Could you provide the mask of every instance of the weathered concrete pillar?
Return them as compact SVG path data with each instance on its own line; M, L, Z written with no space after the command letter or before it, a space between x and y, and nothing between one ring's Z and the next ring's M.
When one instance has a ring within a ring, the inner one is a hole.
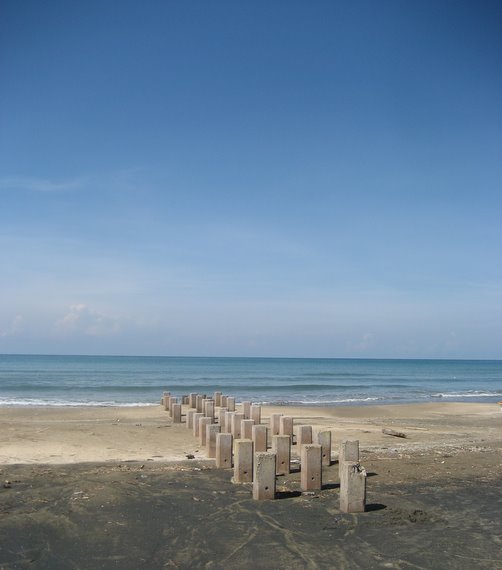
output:
M290 474L291 448L291 439L289 435L274 435L272 438L272 450L276 455L276 474L281 475Z
M220 426L216 424L208 424L206 427L206 446L207 454L208 458L216 458L216 438L218 433L220 433Z
M168 411L168 399L170 396L171 395L169 391L164 391L163 394L162 400L161 402L164 407L165 410Z
M321 446L317 444L303 444L301 447L301 487L302 491L321 490L322 484L322 475Z
M203 396L199 394L197 394L196 399L196 409L198 413L203 413Z
M228 396L227 399L227 407L229 411L234 412L235 412L235 398L233 397Z
M225 431L225 424L227 408L223 408L221 406L218 412L218 421L221 427L221 432L224 433Z
M200 433L200 424L199 426L200 419L204 417L202 413L196 412L193 416L193 435L198 438Z
M268 448L267 441L268 428L264 425L256 425L256 424L252 426L252 439L254 443L254 448L255 452L266 452Z
M229 433L216 433L216 468L232 468L232 458L233 436Z
M312 426L300 425L297 429L297 444L299 448L303 445L308 444L312 444Z
M223 407L227 407L227 398L229 398L225 395L222 395L221 398L221 406Z
M251 402L249 401L246 401L242 402L242 412L244 415L244 419L250 419L251 415L250 416Z
M275 498L276 484L275 472L276 464L275 454L271 452L259 452L254 454L253 479L253 499L258 500L267 500Z
M190 393L189 398L189 407L195 409L196 409L196 400L197 394L195 393Z
M189 403L189 396L187 395L183 395L181 401L182 399L181 403L184 405L188 405Z
M270 427L271 435L280 435L280 419L282 415L283 414L277 413L273 413L270 417Z
M234 470L233 483L239 483L252 482L253 472L253 443L251 440L239 439L234 441Z
M207 432L206 427L212 424L212 419L204 416L205 417L200 418L199 423L199 441L201 446L205 446L206 444L206 438Z
M235 412L231 412L229 410L226 414L225 425L225 432L228 433L232 433L232 423Z
M220 407L221 405L221 398L222 394L221 391L215 391L213 397L215 404L216 407Z
M172 413L173 423L181 423L182 421L182 404L176 403L172 405Z
M173 417L173 407L176 403L177 405L177 398L175 397L170 397L169 400L169 411L170 417Z
M214 400L207 399L205 402L205 408L204 412L206 417L211 417L214 422L215 412L215 404Z
M196 412L194 409L189 409L186 414L186 425L187 429L192 429L193 431L193 424L194 416Z
M243 419L241 422L241 435L243 439L252 439L252 428L254 424L254 420L250 419Z
M245 416L241 413L235 412L232 418L232 420L231 431L234 438L235 439L241 439L242 434L241 431L241 423Z
M360 456L359 455L359 440L343 440L340 445L339 452L339 474L341 479L341 472L342 466L345 461L349 461L355 463L359 463Z
M291 437L291 441L293 441L293 417L289 416L281 416L280 421L280 435L287 435Z
M250 416L255 422L255 424L260 424L261 422L261 405L256 404L252 404L251 407L250 412Z
M322 451L322 465L329 466L331 465L331 431L327 430L324 430L317 433L317 442L321 445Z
M340 467L340 511L347 513L356 513L365 511L366 493L366 471L358 462L348 461L343 461Z

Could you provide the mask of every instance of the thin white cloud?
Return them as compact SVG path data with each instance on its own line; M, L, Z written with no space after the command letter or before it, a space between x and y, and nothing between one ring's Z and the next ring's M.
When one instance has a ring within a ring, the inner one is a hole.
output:
M55 181L47 179L31 177L24 177L6 177L0 178L0 190L17 190L35 192L64 192L74 190L80 188L82 185L82 181L78 179L62 181Z
M64 317L55 323L56 329L60 332L67 334L80 334L93 337L113 336L121 332L122 328L118 319L110 316L91 308L84 304L77 304L70 306L69 311Z
M14 317L11 322L4 327L0 329L0 337L10 337L15 336L21 332L23 328L24 318L23 316L19 314Z

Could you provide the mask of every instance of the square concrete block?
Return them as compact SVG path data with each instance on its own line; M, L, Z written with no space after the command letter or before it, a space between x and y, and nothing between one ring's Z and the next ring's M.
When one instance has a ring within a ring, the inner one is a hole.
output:
M233 464L232 461L232 456L233 438L230 433L218 433L216 436L216 468L231 468Z
M254 448L255 452L266 452L268 448L267 441L268 432L268 428L264 425L256 425L256 424L252 426L252 439L254 443Z
M233 483L243 483L252 482L253 474L253 442L250 440L239 439L241 440L234 440L234 470Z
M366 471L358 462L348 461L344 461L340 467L340 511L347 513L357 513L365 511L366 493Z
M276 458L274 453L270 452L259 452L254 455L253 478L253 498L256 500L269 500L275 498L276 486L275 467L276 469Z
M321 455L322 453L321 446L317 444L305 444L301 446L301 487L302 491L320 491L322 487L322 466Z
M274 452L276 456L276 474L281 475L290 474L291 446L291 439L289 435L274 435L272 438L272 452Z

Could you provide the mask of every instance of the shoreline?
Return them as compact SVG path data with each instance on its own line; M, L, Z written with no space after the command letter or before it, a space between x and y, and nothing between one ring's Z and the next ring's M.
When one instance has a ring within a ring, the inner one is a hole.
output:
M0 430L2 443L0 447L0 465L17 464L64 464L68 463L137 461L160 462L183 461L189 454L198 459L205 459L204 451L185 424L173 424L169 414L159 405L135 407L50 407L0 407ZM358 439L362 449L381 452L393 449L408 453L419 453L433 449L461 450L489 442L498 445L502 440L500 426L502 419L499 404L434 402L425 404L399 404L352 406L262 406L262 415L266 424L271 413L280 413L293 416L295 425L310 424L315 430L328 429L332 432L333 454L335 459L339 442L344 439ZM383 427L406 432L406 440L382 434Z

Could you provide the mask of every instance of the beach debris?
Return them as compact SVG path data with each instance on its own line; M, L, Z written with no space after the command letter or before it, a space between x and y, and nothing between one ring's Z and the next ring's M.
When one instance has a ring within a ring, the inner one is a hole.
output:
M189 453L190 454L186 454L186 458L189 459L195 459L195 456L194 455Z
M3 484L3 487L6 489L8 489L12 487L12 484L10 480L5 480Z
M407 435L403 432L396 431L392 429L387 428L383 428L382 431L382 433L388 435L401 438L407 438Z

